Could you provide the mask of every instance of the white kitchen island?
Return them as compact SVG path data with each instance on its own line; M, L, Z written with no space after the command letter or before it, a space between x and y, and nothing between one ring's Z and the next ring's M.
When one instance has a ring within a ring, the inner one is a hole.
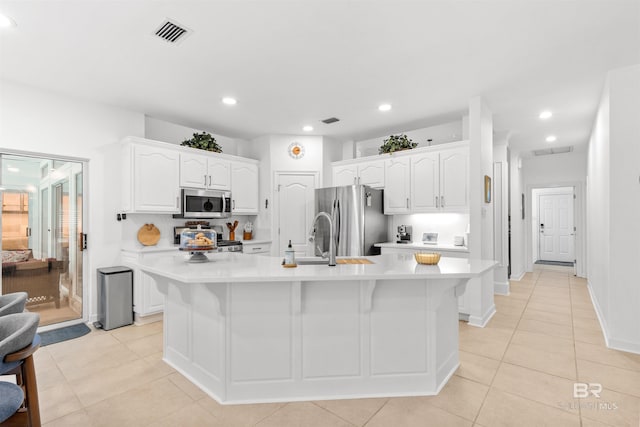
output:
M182 255L169 255L142 262L137 267L155 278L159 289L165 296L164 329L164 360L221 403L246 403L393 396L429 395L438 393L459 365L457 296L462 293L469 278L476 277L495 266L493 261L442 258L437 266L418 265L410 254L395 254L367 257L374 264L314 265L302 265L295 268L283 268L276 257L254 257L241 254L209 254L211 262L200 264L187 263Z

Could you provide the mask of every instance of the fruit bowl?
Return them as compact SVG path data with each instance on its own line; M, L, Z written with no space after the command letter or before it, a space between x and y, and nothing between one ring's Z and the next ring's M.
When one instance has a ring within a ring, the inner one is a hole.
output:
M440 253L422 252L415 252L414 255L415 259L419 264L430 265L435 265L439 262L441 255Z

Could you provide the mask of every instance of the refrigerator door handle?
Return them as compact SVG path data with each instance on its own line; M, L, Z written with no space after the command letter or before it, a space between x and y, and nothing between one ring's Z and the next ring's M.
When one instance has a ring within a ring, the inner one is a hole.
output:
M335 228L334 232L335 238L335 242L336 256L337 254L340 240L341 220L341 216L340 201L336 199L336 208L335 215L333 216L335 224Z

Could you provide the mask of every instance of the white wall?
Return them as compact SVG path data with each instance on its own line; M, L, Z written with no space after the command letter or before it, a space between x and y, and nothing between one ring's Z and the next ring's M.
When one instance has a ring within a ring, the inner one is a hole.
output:
M406 134L413 142L418 143L418 148L463 140L462 120L452 122L434 126L401 132L396 132L393 134ZM383 144L384 139L390 136L386 134L375 138L355 142L356 157L362 157L366 156L377 155L379 147ZM430 145L426 140L432 139Z
M511 152L509 165L510 209L511 231L510 253L511 257L510 261L511 271L510 279L515 280L520 280L525 273L525 232L523 214L525 210L521 200L524 193L524 187L521 156L516 152Z
M343 159L343 154L344 145L340 141L327 137L323 137L323 174L322 187L328 187L332 186L332 168L331 163Z
M492 204L484 202L484 175L492 177L493 173L493 124L491 112L480 96L470 100L469 107L470 173L469 183L470 193L470 236L468 245L470 258L483 259L494 259L493 208ZM495 311L494 298L494 272L490 271L478 279L471 279L467 287L471 309L469 323L479 326L486 324Z
M586 151L576 151L572 152L524 158L522 162L522 171L524 184L525 202L525 222L522 237L525 242L524 263L526 271L532 271L534 256L532 252L533 242L537 237L531 231L533 227L533 190L537 188L549 188L567 186L571 186L575 188L574 214L576 231L575 238L575 245L576 269L578 276L582 277L586 275L585 269L586 265L585 260L586 231L585 226L585 195L587 155Z
M640 156L640 122L637 115L640 110L640 65L614 70L608 73L603 93L589 143L588 155L587 236L588 284L609 347L640 353L640 286L638 286L640 274L640 195L640 172L638 168Z
M224 154L237 155L245 157L249 157L242 151L246 141L225 136L206 130L200 130L172 123L151 117L145 115L145 138L180 145L181 142L192 137L194 133L200 133L203 131L210 133L215 138L217 143L221 146Z
M120 258L121 226L111 214L118 208L120 197L120 188L114 180L120 173L120 164L108 162L103 150L128 135L144 137L144 115L142 114L62 96L6 81L0 81L0 139L3 149L15 150L59 157L83 158L89 160L86 172L88 185L86 189L88 208L83 226L89 237L88 262L84 265L86 269L85 282L89 284L86 292L89 303L89 314L94 319L96 311L96 268L117 265Z

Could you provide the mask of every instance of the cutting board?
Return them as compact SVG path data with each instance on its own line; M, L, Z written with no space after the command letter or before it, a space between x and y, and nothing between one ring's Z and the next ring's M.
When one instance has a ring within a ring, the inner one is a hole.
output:
M373 264L372 262L366 259L358 259L355 258L351 259L339 259L335 262L338 264Z
M148 246L152 246L157 244L160 238L160 232L158 228L153 224L144 224L139 230L137 234L137 238L139 242L143 245Z

